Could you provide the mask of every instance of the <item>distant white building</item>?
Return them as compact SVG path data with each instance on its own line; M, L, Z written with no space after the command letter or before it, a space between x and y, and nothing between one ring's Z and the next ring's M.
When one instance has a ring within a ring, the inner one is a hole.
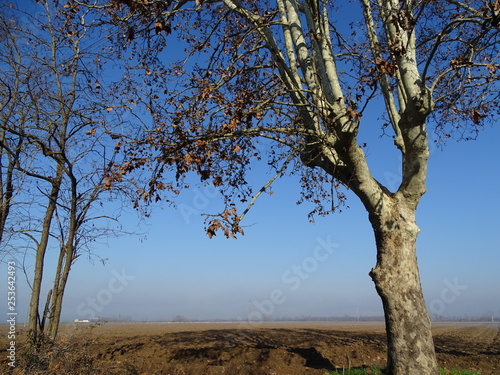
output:
M79 319L74 319L74 323L90 323L90 320L86 319L81 320Z
M94 317L89 320L90 319L74 319L74 323L96 323L101 321L101 317Z

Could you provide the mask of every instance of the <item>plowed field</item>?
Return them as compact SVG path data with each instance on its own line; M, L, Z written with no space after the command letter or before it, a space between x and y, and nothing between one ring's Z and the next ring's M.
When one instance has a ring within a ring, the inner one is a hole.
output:
M89 374L186 374L190 375L213 374L258 374L295 375L312 374L325 375L329 370L376 365L383 366L386 359L385 327L379 323L344 323L334 322L294 323L279 322L247 326L234 323L111 323L100 325L65 325L61 331L61 338L52 351L47 354L47 365L38 374L84 374L87 368ZM439 366L448 369L465 369L477 371L484 375L500 375L500 325L496 323L482 323L452 324L438 323L433 329ZM7 369L6 363L2 357L0 372ZM23 373L20 366L13 373ZM0 347L3 352L5 344L2 339Z

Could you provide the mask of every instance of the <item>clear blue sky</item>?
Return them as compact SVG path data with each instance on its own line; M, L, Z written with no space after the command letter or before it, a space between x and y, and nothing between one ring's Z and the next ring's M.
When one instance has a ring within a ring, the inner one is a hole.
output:
M168 320L177 314L192 319L257 319L267 312L274 317L382 315L381 304L368 273L375 264L376 253L373 236L365 211L356 197L349 193L348 208L340 213L317 219L314 225L308 222L307 214L312 208L306 204L298 207L295 203L299 198L299 184L294 178L284 178L275 182L272 196L263 195L245 219L246 235L235 240L227 240L220 235L209 240L204 231L200 213L216 213L220 206L219 198L209 189L195 188L184 191L179 198L180 211L169 208L155 210L152 216L140 225L136 213L120 217L126 230L148 231L145 236L111 239L107 245L98 245L93 251L109 261L104 265L98 262L91 265L83 255L74 265L66 291L62 319L66 320L90 318L93 314L106 317L129 316L136 320ZM442 151L432 144L427 191L418 209L418 223L422 230L418 240L419 261L423 288L431 315L479 315L490 311L500 318L500 165L500 126L483 130L476 142L449 142ZM379 138L380 128L364 119L361 126L361 142L368 142L367 153L374 175L389 188L394 189L399 172L399 158L389 138ZM26 320L29 291L25 282L18 281L19 320ZM47 262L45 293L51 284L55 254L51 253ZM255 185L257 189L271 177L263 167L257 167ZM0 268L5 279L5 263Z
M136 320L168 320L177 314L192 319L260 319L263 313L270 313L274 317L329 316L382 315L381 304L368 273L375 264L375 245L365 210L354 195L349 195L349 208L340 213L317 219L315 224L308 223L307 214L311 207L295 205L298 198L298 183L289 177L275 183L273 196L263 195L246 218L246 235L236 240L228 240L219 235L209 240L203 230L203 219L196 213L215 212L221 206L212 191L203 188L187 190L180 197L181 210L170 209L158 210L138 230L148 230L145 236L114 239L94 250L109 261L104 267L101 263L90 264L83 256L74 266L67 288L62 319L89 318L93 314L106 317L129 316ZM500 245L499 150L500 128L486 128L475 142L449 142L443 150L432 148L427 191L418 210L418 223L422 230L418 242L420 270L425 295L431 315L475 315L491 312L500 317ZM398 173L398 157L383 150L392 140L371 136L367 153L376 177L389 186ZM28 293L27 287L19 282L20 319L26 316ZM122 217L123 223L133 230L139 221L133 212L129 217ZM270 176L261 173L261 183Z

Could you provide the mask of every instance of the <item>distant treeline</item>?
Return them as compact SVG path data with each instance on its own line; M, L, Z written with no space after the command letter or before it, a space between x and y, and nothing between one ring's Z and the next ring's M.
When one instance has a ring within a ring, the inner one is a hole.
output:
M343 316L311 316L289 317L265 317L262 321L271 322L330 322L384 322L384 316L358 316L345 315ZM435 322L500 322L500 316L496 316L492 314L482 314L484 315L448 316L434 316L430 319ZM191 319L187 317L177 315L170 319L162 320L156 320L159 322L168 322L179 323L183 322L190 323L213 322L237 322L242 321L237 319ZM144 322L146 321L136 320L129 316L123 316L106 317L100 317L91 321L94 322L96 321L100 322Z

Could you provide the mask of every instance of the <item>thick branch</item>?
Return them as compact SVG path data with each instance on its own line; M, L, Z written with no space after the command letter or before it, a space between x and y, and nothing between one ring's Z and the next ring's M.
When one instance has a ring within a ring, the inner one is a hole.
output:
M399 125L400 116L396 105L389 81L388 72L383 72L379 70L380 83L384 100L392 127L396 136L394 140L395 145L404 153L404 146ZM377 66L377 60L381 64L384 60L380 48L380 43L377 34L374 21L372 15L372 11L370 3L370 0L362 0L364 17L371 49Z

